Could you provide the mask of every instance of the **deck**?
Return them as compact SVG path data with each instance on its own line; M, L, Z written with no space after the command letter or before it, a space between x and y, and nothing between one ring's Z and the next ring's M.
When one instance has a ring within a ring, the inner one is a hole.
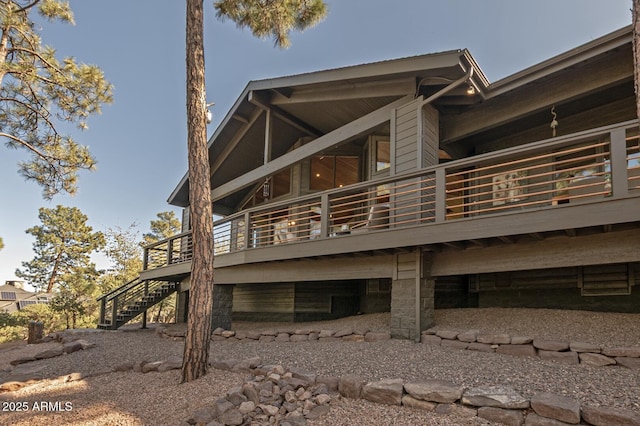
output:
M441 275L488 272L508 268L520 269L578 265L586 261L595 264L638 261L640 209L640 142L636 120L615 125L536 142L425 168L418 171L268 204L230 215L214 223L216 282L225 282L224 269L233 267L244 274L246 282L260 282L268 272L271 280L286 278L278 269L276 261L297 261L288 265L301 271L315 260L316 272L323 270L326 277L342 269L362 269L362 277L380 275L394 253L419 247L436 253L432 274ZM184 233L145 247L143 279L177 279L189 274L192 255L190 233ZM606 254L593 248L607 247ZM260 272L250 265L261 263ZM575 244L575 237L581 237L579 246Z

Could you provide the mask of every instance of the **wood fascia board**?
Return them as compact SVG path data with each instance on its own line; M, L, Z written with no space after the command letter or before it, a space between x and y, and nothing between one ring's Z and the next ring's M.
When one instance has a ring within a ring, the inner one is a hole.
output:
M287 97L275 91L271 98L271 105L281 105L316 102L371 98L376 97L401 96L415 93L416 87L416 81L414 77L397 79L385 81L377 81L354 83L340 82L324 88L309 88L294 90L289 97Z
M393 266L393 255L388 254L360 258L346 257L312 259L306 259L284 262L269 262L258 265L246 264L227 267L216 267L216 283L221 284L256 283L279 282L357 279L391 277Z
M499 272L523 270L580 266L586 264L603 264L633 262L640 260L640 230L632 230L578 237L565 237L532 242L490 247L478 250L468 250L452 252L443 252L435 254L432 273L437 276Z
M524 87L515 94L487 100L481 105L460 114L443 119L443 134L442 143L450 143L475 133L504 124L524 116L532 112L547 108L551 105L567 101L594 90L629 79L633 74L633 64L631 60L606 67L588 65L578 73L569 85L565 79L546 81L540 84Z
M290 76L256 81L251 84L251 90L264 90L273 89L278 90L283 87L289 87L338 81L349 79L351 80L422 71L433 69L454 67L460 64L460 56L465 52L462 50L453 50L443 52L411 57L358 65Z
M609 51L630 42L632 37L630 25L586 44L582 45L528 68L514 74L491 84L487 95L487 99L501 95L501 94L566 68Z
M395 108L411 101L414 96L406 96L374 111L314 140L255 169L212 190L212 198L214 202L232 193L283 169L332 147L337 144L342 143L390 119L391 111Z

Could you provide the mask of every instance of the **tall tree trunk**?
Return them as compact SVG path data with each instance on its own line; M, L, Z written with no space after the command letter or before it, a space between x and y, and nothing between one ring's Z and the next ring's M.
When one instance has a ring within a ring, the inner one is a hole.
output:
M633 35L633 39L632 43L633 49L634 73L634 82L636 97L636 101L637 117L640 117L640 0L633 0L632 13Z
M182 370L182 382L189 382L206 374L209 350L213 295L213 224L210 181L210 171L206 135L206 108L204 51L203 40L203 0L187 0L186 39L188 145L189 180L189 190L193 243L193 254L191 270L190 300L188 310L188 319Z

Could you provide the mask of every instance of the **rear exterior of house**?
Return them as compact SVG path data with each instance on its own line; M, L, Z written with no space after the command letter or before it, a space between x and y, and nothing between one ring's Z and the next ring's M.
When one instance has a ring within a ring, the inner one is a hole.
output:
M452 51L249 83L209 141L213 206L220 218L214 224L215 254L214 314L216 325L229 326L232 319L301 321L332 318L359 313L390 311L393 336L413 339L433 323L433 308L516 306L640 312L640 149L634 91L630 26L572 50L490 85L468 50ZM185 208L183 234L147 247L141 280L179 282L178 316L184 319L188 297L191 248L188 214L188 180L185 176L170 196L169 203Z

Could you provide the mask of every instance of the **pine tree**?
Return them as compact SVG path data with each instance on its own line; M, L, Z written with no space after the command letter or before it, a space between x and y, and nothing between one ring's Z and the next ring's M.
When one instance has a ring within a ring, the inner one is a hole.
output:
M206 374L211 330L214 276L213 241L213 225L209 162L206 135L206 103L203 31L203 0L187 0L186 35L188 146L190 216L192 228L193 256L191 267L191 282L188 315L187 333L185 341L182 374L182 382L189 382ZM219 18L229 18L242 28L247 27L258 37L273 36L277 46L286 47L289 42L288 34L292 28L303 29L322 20L327 12L323 0L221 0L214 3Z
M112 102L112 87L97 66L78 63L72 58L57 59L54 48L42 45L40 37L31 17L35 13L51 21L73 24L73 15L67 2L59 0L0 0L0 139L5 140L7 147L21 150L29 154L28 160L19 163L19 172L28 180L33 180L43 187L43 195L47 200L60 192L75 193L77 186L77 174L79 170L93 170L96 164L87 147L79 144L70 136L61 134L59 130L63 123L75 124L82 129L87 127L86 121L91 114L100 113L102 104Z
M148 245L153 243L173 236L181 232L181 223L173 211L165 211L156 214L157 220L150 220L150 232L143 234L143 240L142 245Z
M25 233L33 235L36 240L33 244L35 256L31 261L22 263L23 269L16 270L16 276L23 278L40 291L51 292L65 277L95 268L89 257L95 251L102 249L105 243L104 236L101 232L93 232L93 228L87 224L87 217L77 207L66 207L59 205L54 209L39 208L39 218L42 224L28 229Z

